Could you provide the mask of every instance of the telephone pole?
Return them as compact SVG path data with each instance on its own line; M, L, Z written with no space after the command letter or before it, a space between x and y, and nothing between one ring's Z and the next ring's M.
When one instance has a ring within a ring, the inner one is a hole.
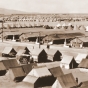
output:
M39 31L39 49L40 47L40 42L41 40L40 39L41 33Z
M3 19L2 21L2 43L3 41Z

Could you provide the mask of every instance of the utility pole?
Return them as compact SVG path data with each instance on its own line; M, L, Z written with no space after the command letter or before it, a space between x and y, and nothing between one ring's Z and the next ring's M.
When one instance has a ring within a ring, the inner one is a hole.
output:
M3 19L2 21L2 43L3 41Z
M40 47L40 39L41 33L39 31L39 49Z

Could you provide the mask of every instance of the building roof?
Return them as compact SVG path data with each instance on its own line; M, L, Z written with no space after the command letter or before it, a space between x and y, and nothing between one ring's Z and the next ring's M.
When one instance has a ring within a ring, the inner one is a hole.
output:
M0 61L4 60L8 60L8 58L6 57L0 57Z
M3 63L8 70L10 67L15 67L19 66L19 65L16 60L17 59L10 59L8 60L2 60Z
M20 83L16 83L14 86L14 88L33 88L35 87L31 84L26 82L18 82Z
M27 46L27 49L30 51L34 50L33 49L33 47L31 46Z
M9 54L13 48L9 46L7 47L5 47L2 53L7 54Z
M62 55L59 50L51 49L45 49L45 50L48 55L54 56L57 51Z
M23 33L19 32L5 32L4 31L3 36L15 35L21 35Z
M48 67L42 67L40 68L33 68L28 74L28 75L37 76L35 77L40 77L51 76L51 74L47 68Z
M53 62L43 63L37 63L37 66L45 66L49 69L54 68L59 66L60 62L58 61Z
M88 87L88 82L88 81L84 81L84 83L83 81L81 87L84 88L85 88L86 85L87 87L86 88Z
M26 48L26 46L13 46L13 48L17 51L19 51L21 48L21 50L25 50Z
M25 76L25 74L22 68L23 67L12 67L14 68L10 68L10 71L11 69L15 77L20 77Z
M67 74L60 76L57 78L62 87L63 88L70 88L76 86L77 86L77 84L72 74L73 73L68 73L70 74Z
M35 48L30 51L32 55L36 55L37 56L44 50L44 51L46 50L42 49L37 48L35 49ZM36 52L36 50L37 50L37 51Z
M0 46L0 53L2 53L5 47L6 46Z
M61 68L59 67L61 66L57 67L56 67L49 69L51 73L54 77L58 77L59 76L64 75L64 74Z
M72 56L65 56L67 55L63 56L62 61L61 59L61 63L67 64L71 64L70 63L74 57Z
M35 63L29 63L31 64L23 65L22 66L22 67L25 73L27 74L32 70L33 66L37 66L37 64Z
M27 82L33 84L37 81L38 77L27 75L23 80L23 82Z
M81 38L77 38L83 42L88 42L88 37L79 37Z
M27 50L20 49L17 53L16 55L21 55L25 53L26 51Z
M83 59L78 66L78 67L83 68L88 68L88 59Z
M79 32L72 32L74 33L70 32L68 33L62 33L58 34L60 33L52 34L51 34L47 36L44 38L42 39L45 40L58 40L65 39L74 38L78 36L82 36L85 35Z
M87 86L79 87L77 88L88 88L88 84Z
M81 59L85 59L88 55L87 54L79 53L75 59L77 63L79 63L83 60Z
M0 71L5 70L6 70L6 68L3 63L4 62L0 61Z

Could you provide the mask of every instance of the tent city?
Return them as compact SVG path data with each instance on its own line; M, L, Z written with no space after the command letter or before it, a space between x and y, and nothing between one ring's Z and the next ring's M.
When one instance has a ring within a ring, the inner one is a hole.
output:
M7 0L0 0L0 88L88 88L88 12L87 7L88 0L82 1L84 0Z

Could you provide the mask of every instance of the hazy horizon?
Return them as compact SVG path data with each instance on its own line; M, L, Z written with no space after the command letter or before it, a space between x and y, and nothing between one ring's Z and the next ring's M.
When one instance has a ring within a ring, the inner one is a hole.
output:
M21 11L31 13L77 13L75 14L80 13L88 13L87 7L88 3L88 0L83 1L85 0L7 0L9 1L5 0L0 0L0 8L3 8L8 9Z

